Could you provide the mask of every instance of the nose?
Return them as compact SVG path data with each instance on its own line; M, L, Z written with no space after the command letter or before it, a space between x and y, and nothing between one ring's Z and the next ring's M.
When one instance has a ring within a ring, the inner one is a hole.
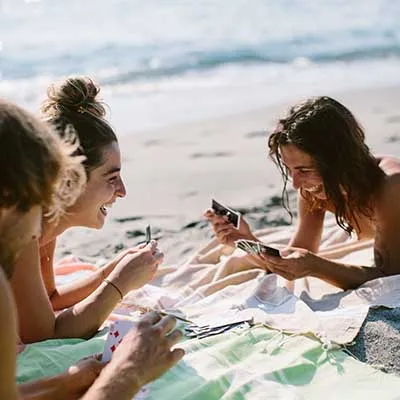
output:
M297 190L298 189L300 188L302 184L302 180L298 173L296 172L294 172L291 177L292 183L293 188Z
M125 197L126 195L126 189L123 181L121 177L118 182L118 185L116 189L116 193L118 197Z

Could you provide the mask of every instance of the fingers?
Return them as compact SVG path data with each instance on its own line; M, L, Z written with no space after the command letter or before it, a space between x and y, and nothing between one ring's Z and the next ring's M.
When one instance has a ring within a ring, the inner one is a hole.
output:
M157 248L157 241L153 240L151 240L148 244L145 244L144 248L143 246L143 250L152 252L153 254Z
M214 210L211 208L209 208L205 210L203 214L207 219L211 219L212 218L216 215Z
M179 360L183 358L185 354L185 352L184 350L180 348L177 348L170 352L170 359L172 364L176 364Z
M154 326L159 329L161 335L165 335L173 329L176 325L176 319L170 316L167 316L163 318Z
M176 344L182 339L183 335L182 331L178 330L175 330L167 336L167 343L170 348Z
M228 219L226 215L222 215L216 214L214 210L210 208L206 210L203 215L214 225L215 224L222 223L226 223Z
M157 265L158 264L162 263L162 262L164 258L164 253L160 251L157 248L156 251L153 253L154 261Z
M152 325L158 323L162 318L160 314L154 311L152 311L150 312L145 314L140 320L141 323L148 323Z

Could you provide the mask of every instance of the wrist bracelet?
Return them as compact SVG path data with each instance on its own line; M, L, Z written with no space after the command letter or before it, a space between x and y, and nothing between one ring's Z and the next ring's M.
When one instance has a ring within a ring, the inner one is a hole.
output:
M105 282L115 288L115 289L119 294L121 298L121 300L122 300L124 296L123 295L120 289L113 283L109 280L108 279L104 279L103 282Z

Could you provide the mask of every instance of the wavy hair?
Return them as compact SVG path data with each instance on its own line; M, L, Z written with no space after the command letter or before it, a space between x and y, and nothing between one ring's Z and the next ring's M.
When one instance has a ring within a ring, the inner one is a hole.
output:
M284 183L282 194L283 205L289 213L287 189L288 174L281 160L280 147L291 143L314 159L318 171L322 178L328 201L334 206L336 220L339 226L350 234L354 229L359 227L356 215L361 214L371 218L373 211L373 201L380 189L384 178L384 172L380 169L376 160L365 143L365 136L364 131L351 112L339 102L326 96L309 99L291 108L287 116L280 120L275 130L268 138L269 155L278 167L282 175ZM311 210L324 207L324 202L313 197L311 193L306 193L300 189L300 194L308 203Z

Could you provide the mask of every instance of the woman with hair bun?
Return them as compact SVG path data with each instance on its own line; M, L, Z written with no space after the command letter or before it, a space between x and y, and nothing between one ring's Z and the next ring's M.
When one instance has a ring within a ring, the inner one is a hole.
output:
M156 242L123 251L104 267L97 269L89 276L71 284L56 287L53 266L57 237L71 227L80 226L99 229L103 226L109 209L117 199L126 195L125 187L120 174L121 166L120 150L115 133L105 118L105 108L97 98L100 89L91 79L84 77L72 77L49 87L47 99L42 105L42 113L47 123L56 128L56 132L62 137L72 132L76 133L80 146L77 153L85 157L83 164L85 168L87 180L86 186L75 203L71 205L57 222L45 219L41 237L30 245L19 257L11 283L18 310L20 334L22 340L27 343L53 338L72 337L89 337L94 334L123 296L131 290L136 289L150 281L163 258L163 254L158 250ZM56 315L53 310L66 309L65 311Z

